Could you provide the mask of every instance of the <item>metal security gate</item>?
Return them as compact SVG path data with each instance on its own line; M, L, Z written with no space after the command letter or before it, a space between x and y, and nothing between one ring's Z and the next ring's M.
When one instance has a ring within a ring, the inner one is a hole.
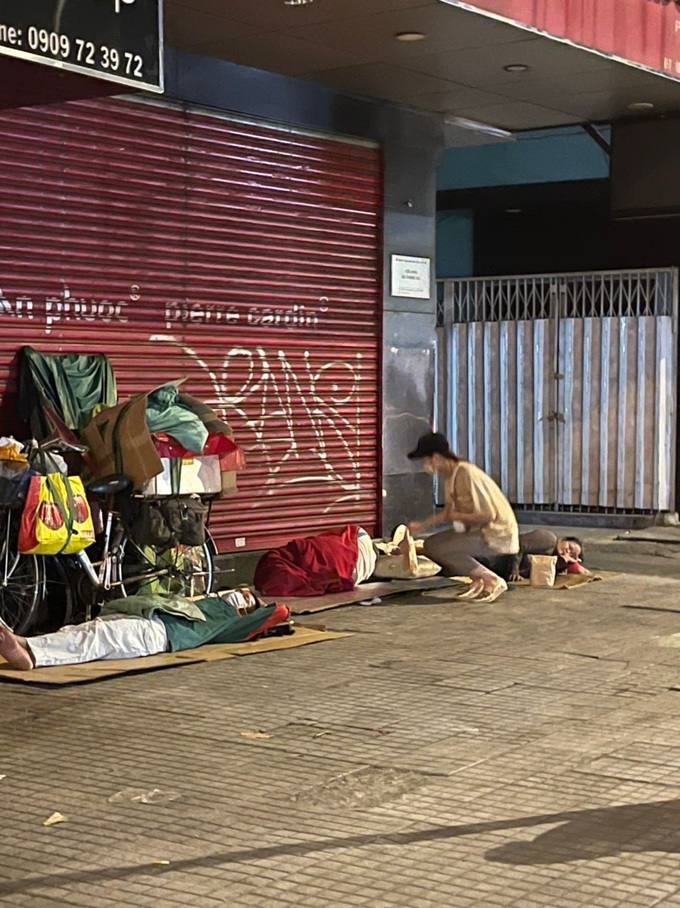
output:
M464 457L480 465L498 480L513 504L521 508L630 513L646 513L675 510L677 314L677 270L646 270L636 271L441 281L438 312L440 417L453 446Z
M239 476L239 493L216 504L211 522L220 550L264 548L298 535L352 522L374 531L378 521L382 244L383 185L381 151L376 144L308 133L170 103L108 99L0 111L0 433L23 430L16 423L16 353L23 344L48 352L104 352L110 355L122 397L186 376L185 390L211 404L230 423L247 456L247 469Z

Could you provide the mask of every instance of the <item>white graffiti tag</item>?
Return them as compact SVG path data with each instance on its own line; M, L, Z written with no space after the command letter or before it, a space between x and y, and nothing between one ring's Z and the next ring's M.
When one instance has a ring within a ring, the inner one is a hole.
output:
M232 346L225 351L218 369L206 362L205 356L170 335L152 335L150 341L169 343L181 349L201 371L203 381L208 380L215 396L207 402L234 427L251 464L264 467L266 472L263 495L273 495L276 489L286 485L323 482L332 496L332 504L324 509L330 511L342 502L359 499L361 487L361 406L362 354L317 364L308 350L287 351L261 347Z

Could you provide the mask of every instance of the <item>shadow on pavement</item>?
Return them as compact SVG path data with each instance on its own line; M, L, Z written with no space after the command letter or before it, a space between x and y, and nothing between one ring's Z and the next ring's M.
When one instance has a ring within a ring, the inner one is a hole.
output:
M596 809L563 814L562 818L566 821L528 841L510 843L488 851L485 856L487 860L501 863L530 865L560 863L619 855L623 853L646 852L680 853L680 800ZM548 819L545 823L560 823L560 814ZM525 822L520 825L536 825L537 817L530 822Z
M37 876L0 885L0 896L47 888L121 880L141 875L162 877L166 873L190 872L194 869L261 861L272 857L306 855L369 846L405 846L506 830L560 824L529 841L509 843L486 852L486 860L509 864L553 864L618 855L623 852L649 852L680 853L680 798L665 801L528 816L495 821L437 827L385 835L367 834L222 852L172 862L168 865L141 864L86 871L78 871Z

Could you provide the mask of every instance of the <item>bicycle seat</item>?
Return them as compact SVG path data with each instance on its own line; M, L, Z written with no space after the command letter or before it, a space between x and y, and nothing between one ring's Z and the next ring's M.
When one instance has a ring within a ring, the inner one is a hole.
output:
M117 494L126 491L131 486L131 479L123 474L113 474L99 479L95 479L89 482L87 486L87 490L90 494L98 496L108 496Z

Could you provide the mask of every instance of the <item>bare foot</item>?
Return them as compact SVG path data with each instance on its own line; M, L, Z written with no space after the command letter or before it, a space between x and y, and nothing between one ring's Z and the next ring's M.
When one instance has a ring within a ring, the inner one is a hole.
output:
M0 625L0 654L9 664L12 667L19 670L30 670L34 668L34 664L24 640L13 633L10 629L5 626Z

